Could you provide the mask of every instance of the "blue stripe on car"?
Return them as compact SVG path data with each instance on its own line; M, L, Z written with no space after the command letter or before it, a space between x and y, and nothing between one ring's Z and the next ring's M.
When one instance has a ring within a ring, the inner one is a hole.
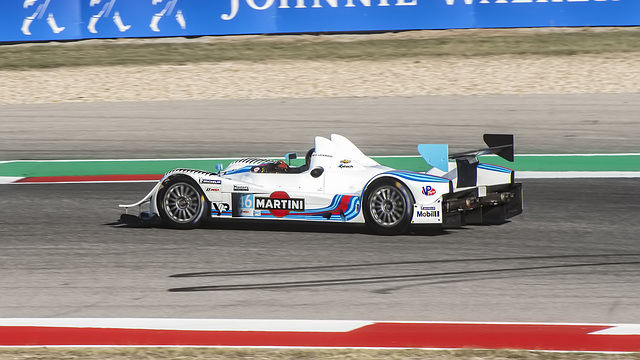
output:
M250 169L254 166L247 166L234 170L229 171L224 174L224 175L228 175L241 173L245 173L250 172Z
M398 171L390 171L383 174L388 174L400 177L401 178L413 181L424 182L449 182L450 180L448 179L432 175L421 173L412 172Z
M351 220L357 216L360 210L358 205L360 201L359 197L354 195L335 195L330 205L327 207L316 209L309 209L302 212L291 212L283 218L290 219L313 220L347 221ZM350 196L347 209L343 213L343 215L337 214L331 214L329 218L322 216L337 210L344 196ZM259 217L274 218L274 216L267 211L262 211L261 216Z
M506 173L511 173L512 171L511 169L505 168L503 167L490 164L486 164L482 163L478 165L478 168L481 169L499 172Z

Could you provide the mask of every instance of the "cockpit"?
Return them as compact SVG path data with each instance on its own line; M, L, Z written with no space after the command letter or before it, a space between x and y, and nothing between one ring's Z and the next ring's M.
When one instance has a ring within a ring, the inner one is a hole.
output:
M349 166L340 165L344 163L358 164L358 166L380 166L377 162L366 156L354 145L347 139L341 136L333 134L330 139L318 136L315 139L314 147L307 151L302 165L298 166L291 166L291 160L297 159L297 153L288 153L285 157L286 160L272 160L256 158L248 158L235 161L229 165L226 170L227 174L241 172L279 174L294 174L309 173L312 177L316 178L323 174L326 170L337 168L353 168L353 165Z
M286 162L282 160L272 161L274 160L266 161L258 165L252 166L250 172L255 173L282 173L284 174L289 173L291 174L302 173L309 170L312 156L316 148L311 148L305 156L305 161L303 165L299 166L291 166ZM296 158L296 154L292 153L288 153L286 157L288 161L292 160Z

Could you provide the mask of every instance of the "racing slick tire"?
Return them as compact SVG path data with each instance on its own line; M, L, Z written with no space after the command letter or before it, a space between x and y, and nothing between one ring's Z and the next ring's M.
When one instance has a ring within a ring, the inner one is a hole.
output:
M411 222L414 201L412 196L406 186L398 180L386 178L374 181L364 192L363 213L367 227L376 233L384 235L398 235L406 232Z
M171 227L178 229L193 229L200 225L210 205L199 186L190 177L184 176L178 176L169 179L161 188L158 192L157 199L157 206L159 214L164 223Z

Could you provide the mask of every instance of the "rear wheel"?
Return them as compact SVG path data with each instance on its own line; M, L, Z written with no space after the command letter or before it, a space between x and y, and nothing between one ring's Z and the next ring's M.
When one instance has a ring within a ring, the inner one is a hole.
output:
M191 178L184 176L178 176L168 181L160 190L157 197L157 205L160 216L166 224L172 227L180 229L191 229L197 227L202 220L206 211L208 204L204 195L197 184Z
M413 199L405 185L394 179L383 179L375 182L370 185L365 192L364 196L363 213L367 226L376 233L387 235L395 235L405 233L410 225L413 208Z

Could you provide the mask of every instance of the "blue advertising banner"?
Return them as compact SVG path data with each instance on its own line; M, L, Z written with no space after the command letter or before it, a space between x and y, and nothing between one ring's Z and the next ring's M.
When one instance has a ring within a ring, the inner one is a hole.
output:
M77 0L1 0L0 7L0 41L22 41L76 39L82 38L82 31L79 23L81 18L81 3Z
M427 29L574 26L640 26L640 0L0 0L0 41L32 41L101 38L187 36L243 34L374 31Z

